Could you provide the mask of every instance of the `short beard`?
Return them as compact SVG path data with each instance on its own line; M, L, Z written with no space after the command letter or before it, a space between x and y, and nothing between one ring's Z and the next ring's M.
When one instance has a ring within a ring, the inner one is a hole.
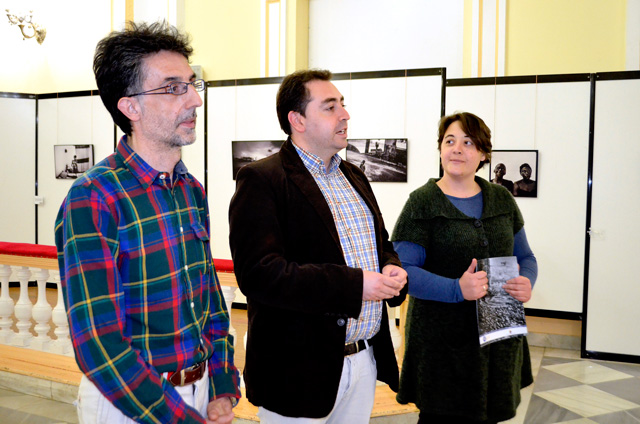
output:
M190 135L192 136L188 138L180 137L179 135L175 134L170 138L163 141L164 144L171 148L179 148L191 145L195 143L196 139L195 128Z

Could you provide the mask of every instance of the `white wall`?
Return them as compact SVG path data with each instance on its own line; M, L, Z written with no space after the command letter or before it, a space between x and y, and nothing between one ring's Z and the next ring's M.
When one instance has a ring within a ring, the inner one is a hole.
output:
M433 1L415 0L383 1L359 0L309 0L309 67L328 69L334 72L347 72L446 67L448 77L463 77L463 50L464 0Z
M11 242L35 243L35 206L34 202L35 188L35 156L36 100L27 98L6 98L0 97L0 127L2 131L0 138L0 168L4 176L0 191L0 240Z

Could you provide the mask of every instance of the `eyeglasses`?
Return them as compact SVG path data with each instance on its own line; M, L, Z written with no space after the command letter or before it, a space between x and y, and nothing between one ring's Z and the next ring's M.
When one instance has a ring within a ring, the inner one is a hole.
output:
M188 86L192 85L197 92L202 92L205 88L206 84L203 79L199 79L191 82L172 82L165 86L154 89L148 90L143 92L132 94L126 97L131 97L140 95L163 94L167 94L180 95L185 94L188 90ZM165 90L161 92L153 92L159 90Z

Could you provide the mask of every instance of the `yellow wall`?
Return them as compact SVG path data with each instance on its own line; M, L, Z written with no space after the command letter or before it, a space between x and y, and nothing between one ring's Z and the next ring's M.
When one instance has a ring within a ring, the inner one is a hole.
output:
M287 4L288 5L287 18L287 32L286 69L287 74L299 69L304 69L308 67L309 17L309 0L289 0Z
M464 17L463 40L463 76L468 77L472 75L472 51L473 47L472 32L472 28L473 0L464 0Z
M205 80L234 79L260 77L261 19L261 0L187 0L185 4L185 28L192 36L194 51L191 61L192 65L202 65Z
M524 75L570 73L583 73L625 70L626 0L508 0L507 6L506 63L505 75Z

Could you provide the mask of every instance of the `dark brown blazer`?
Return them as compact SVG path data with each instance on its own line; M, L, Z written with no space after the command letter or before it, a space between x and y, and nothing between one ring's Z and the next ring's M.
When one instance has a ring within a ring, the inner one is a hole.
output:
M279 153L241 168L237 175L236 191L231 201L229 213L231 250L235 272L240 289L247 298L248 310L248 334L244 375L247 397L251 403L285 416L319 418L329 414L335 402L343 364L347 318L357 318L360 313L363 289L363 270L346 266L332 214L318 186L298 155L290 139L283 144ZM366 203L373 214L380 267L390 264L401 265L388 237L378 205L365 175L355 165L342 161L341 170ZM379 379L396 391L398 386L398 368L389 332L387 312L384 306L381 327L373 343ZM406 295L406 285L401 295L386 302L393 306L401 304Z

